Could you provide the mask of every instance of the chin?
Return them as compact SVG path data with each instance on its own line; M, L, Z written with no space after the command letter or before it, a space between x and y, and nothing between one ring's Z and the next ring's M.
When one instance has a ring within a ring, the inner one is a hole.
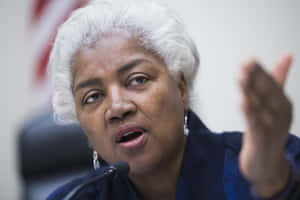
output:
M133 177L140 176L144 176L150 173L151 171L151 167L148 167L150 166L144 163L135 162L133 163L129 163L130 169L129 176L135 176Z
M130 169L129 176L134 177L139 177L146 176L151 174L158 169L156 168L159 167L159 162L155 159L146 158L146 156L142 156L140 157L142 158L129 161L127 161L130 167Z

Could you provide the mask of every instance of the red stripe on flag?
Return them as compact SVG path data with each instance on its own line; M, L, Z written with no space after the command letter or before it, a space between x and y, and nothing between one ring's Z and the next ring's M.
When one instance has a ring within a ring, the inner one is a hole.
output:
M41 56L42 57L39 57L36 70L35 75L35 80L39 82L39 81L43 80L46 74L47 66L50 54L52 47L53 46L49 45L47 47Z
M32 24L36 23L41 16L44 10L51 0L35 0L33 4L33 9L31 22Z
M78 8L82 6L82 4L81 2L77 2L69 11L67 11L65 16L61 21L57 23L56 28L51 35L51 36L48 41L49 41L47 46L48 47L43 50L45 51L40 54L41 55L38 59L36 67L34 80L38 82L39 82L43 81L46 75L47 67L50 54L55 37L57 33L57 30L60 24L62 24L69 16L73 10Z

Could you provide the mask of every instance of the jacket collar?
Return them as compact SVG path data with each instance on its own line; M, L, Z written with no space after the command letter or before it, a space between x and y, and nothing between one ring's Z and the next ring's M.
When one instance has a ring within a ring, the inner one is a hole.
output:
M225 199L222 178L223 174L224 156L224 151L223 136L219 134L216 134L210 131L198 117L194 112L190 110L188 114L189 118L188 127L190 130L187 140L180 174L180 178L182 179L184 187L185 195L189 199L195 199L199 198L199 194L205 199Z

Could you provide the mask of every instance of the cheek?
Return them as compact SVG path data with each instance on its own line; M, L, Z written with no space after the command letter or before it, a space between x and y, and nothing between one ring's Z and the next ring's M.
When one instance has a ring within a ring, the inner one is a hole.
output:
M89 139L93 139L97 134L96 135L98 127L98 126L95 125L98 123L96 123L99 119L97 117L94 113L96 112L94 110L92 113L82 112L79 116L80 125L85 133L87 135ZM98 124L100 125L100 121Z
M135 99L139 99L139 105L140 109L143 113L149 120L152 128L155 133L164 135L164 137L170 137L174 136L174 131L181 132L181 128L183 123L184 105L180 95L179 90L171 79L167 81L163 81L159 83L161 84L156 84L148 91L147 95L141 95Z
M149 120L151 129L151 145L149 152L151 152L151 160L167 160L177 154L176 152L180 150L178 147L182 146L182 141L184 141L183 126L184 105L181 98L180 94L175 85L170 85L165 84L165 87L161 87L153 88L153 90L149 96L152 99L147 101L145 108L141 108Z
M101 134L101 130L99 130L97 131L97 126L95 126L94 118L90 120L89 117L82 117L80 120L80 125L88 139L93 148L96 148L96 142L95 142L97 138L97 132L99 133L100 132Z
M81 115L79 119L80 120L80 124L84 132L87 136L89 141L92 146L92 148L96 150L100 155L101 157L109 162L109 159L106 158L112 158L111 154L112 150L111 142L109 142L110 138L108 134L105 134L106 132L103 127L104 127L103 120L100 114L98 116L96 111L93 112L95 113L83 114Z
M179 115L180 111L183 110L183 106L179 93L177 89L173 84L174 83L170 83L168 84L164 84L162 88L158 86L153 88L153 89L151 97L151 103L149 100L148 106L150 107L150 111L153 111L153 114L155 114L157 118L155 119L169 118L171 119Z
M93 137L97 137L99 134L104 132L104 117L103 110L96 107L92 105L89 105L93 107L86 107L81 109L77 114L80 124L80 125L84 131L87 136L92 139Z

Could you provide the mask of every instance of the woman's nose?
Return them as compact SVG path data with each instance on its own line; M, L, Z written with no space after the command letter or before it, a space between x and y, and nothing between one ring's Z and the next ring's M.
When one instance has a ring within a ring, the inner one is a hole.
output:
M115 122L119 122L124 120L135 113L136 111L136 105L131 101L129 96L123 93L121 89L117 88L113 88L115 89L111 89L108 100L109 100L108 106L105 115L106 121L110 123Z

